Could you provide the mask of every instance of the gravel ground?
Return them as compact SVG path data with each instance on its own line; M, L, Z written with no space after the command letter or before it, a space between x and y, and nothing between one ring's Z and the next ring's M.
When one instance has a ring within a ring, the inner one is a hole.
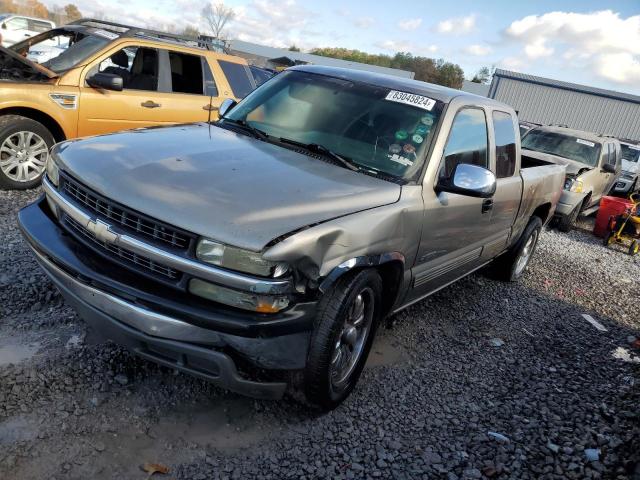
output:
M291 401L261 402L231 394L203 382L145 362L112 345L96 343L87 337L83 322L67 307L35 262L16 228L15 213L40 192L0 193L0 479L76 479L147 478L140 466L148 462L166 465L170 472L153 478L207 479L212 478L428 478L449 479L502 478L601 478L640 479L640 350L632 343L640 334L640 319L637 313L640 256L633 259L622 250L607 250L589 232L589 220L568 235L546 230L527 276L521 284L500 284L478 273L395 316L378 335L369 365L352 397L336 411L320 416ZM607 329L600 332L581 316L588 313Z

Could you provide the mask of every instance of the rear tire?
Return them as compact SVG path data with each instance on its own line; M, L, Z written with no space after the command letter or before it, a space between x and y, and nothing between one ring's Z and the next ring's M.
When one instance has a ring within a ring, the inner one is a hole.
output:
M504 254L496 259L493 264L492 269L493 276L499 280L512 282L517 281L522 277L528 268L529 263L535 252L542 228L542 220L538 217L533 217L528 224L517 242Z
M569 232L575 224L580 213L581 209L583 203L581 202L567 215L560 216L557 225L558 230L562 232Z
M16 115L5 115L0 117L0 188L7 189L28 189L37 186L40 182L45 169L45 164L50 148L55 144L55 139L48 129L38 122L29 118Z
M353 390L364 367L380 320L382 284L379 274L375 270L369 269L344 276L324 295L319 304L316 322L312 337L303 380L305 396L308 402L325 410L335 409Z

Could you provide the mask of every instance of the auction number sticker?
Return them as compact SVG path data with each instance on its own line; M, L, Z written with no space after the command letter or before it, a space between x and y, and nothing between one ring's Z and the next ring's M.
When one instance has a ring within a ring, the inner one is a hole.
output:
M578 138L576 139L577 143L578 143L589 146L590 147L594 147L596 143L592 142Z
M435 105L436 101L427 97L420 95L404 92L393 90L391 90L384 99L387 100L405 104L413 106L424 109L424 110L431 111Z

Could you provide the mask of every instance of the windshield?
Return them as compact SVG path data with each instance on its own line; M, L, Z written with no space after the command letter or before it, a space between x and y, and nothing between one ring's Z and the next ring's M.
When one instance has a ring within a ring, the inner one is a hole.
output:
M269 140L284 139L307 145L312 144L319 145L346 159L358 167L387 174L404 179L409 179L419 171L443 108L443 104L419 95L405 93L378 86L301 71L284 71L249 95L232 110L223 121L245 122L270 136Z
M61 73L77 66L109 43L117 35L105 31L103 35L99 35L100 31L96 29L91 29L82 32L63 29L53 29L14 45L9 48L56 73Z
M622 150L622 159L634 163L638 163L640 156L640 146L631 145L625 144L621 144Z
M576 137L554 132L532 129L526 134L522 140L522 147L527 149L550 154L582 163L592 167L597 166L600 153L600 144L587 140Z

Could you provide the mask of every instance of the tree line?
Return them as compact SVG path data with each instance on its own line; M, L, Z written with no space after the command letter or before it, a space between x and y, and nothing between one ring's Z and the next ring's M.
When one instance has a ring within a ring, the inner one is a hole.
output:
M399 52L392 56L383 54L372 54L353 49L339 48L316 48L309 52L313 54L350 61L415 72L415 79L459 89L462 85L464 78L464 72L459 65L448 62L443 59L435 59L414 55L408 52Z
M64 6L59 6L53 7L50 11L48 7L38 0L0 0L0 13L12 13L51 20L58 25L62 25L83 18L79 9L75 4L71 3Z

